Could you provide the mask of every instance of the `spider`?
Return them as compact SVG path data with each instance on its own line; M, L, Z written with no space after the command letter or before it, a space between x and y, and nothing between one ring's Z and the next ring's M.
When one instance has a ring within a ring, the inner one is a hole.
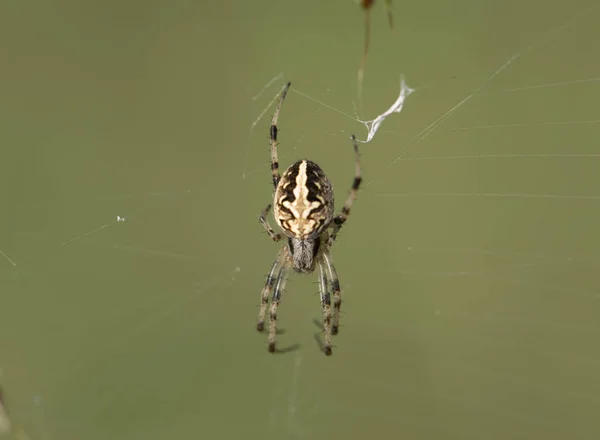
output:
M323 350L327 356L332 355L332 336L338 333L341 302L340 286L336 270L331 257L330 250L342 225L346 222L361 182L358 143L354 135L351 136L354 148L356 164L355 175L351 190L340 214L334 217L334 197L332 185L323 171L316 163L309 160L299 160L288 167L280 177L277 150L278 119L281 108L291 84L289 81L282 90L270 127L271 161L272 179L275 190L273 204L269 204L259 216L259 220L272 240L276 242L283 238L282 234L275 233L266 218L272 206L274 218L284 234L287 242L280 251L271 268L261 295L261 304L256 328L261 333L264 329L264 323L269 297L272 294L269 316L268 352L275 353L277 311L290 269L302 274L311 274L318 265L320 298L323 311L324 345ZM331 293L333 297L333 317L331 307Z

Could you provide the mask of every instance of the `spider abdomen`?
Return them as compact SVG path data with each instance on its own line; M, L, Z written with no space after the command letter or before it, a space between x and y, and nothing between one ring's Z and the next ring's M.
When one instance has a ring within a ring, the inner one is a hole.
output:
M333 219L334 211L334 197L331 183L321 168L314 162L307 160L299 160L290 166L283 174L276 188L274 199L274 216L277 223L288 237L303 240L312 239L319 236L327 227Z

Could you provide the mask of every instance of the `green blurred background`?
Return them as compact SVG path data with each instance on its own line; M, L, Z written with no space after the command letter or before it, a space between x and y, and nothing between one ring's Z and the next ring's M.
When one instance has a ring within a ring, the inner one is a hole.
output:
M308 156L325 168L341 201L350 187L353 171L350 132L365 140L366 127L337 111L352 115L363 40L363 12L353 1L106 1L4 2L0 5L0 126L1 160L0 273L0 382L19 439L62 440L200 438L229 439L367 438L374 435L411 439L600 439L600 298L597 275L600 264L598 144L600 112L600 61L598 49L600 9L590 0L565 2L517 1L394 2L395 30L389 30L381 1L373 7L371 46L365 75L363 119L372 119L396 100L401 72L415 89L402 113L389 116L372 142L362 145L364 186L333 253L343 290L342 327L330 359L318 349L320 309L315 278L292 275L279 312L281 355L268 354L265 335L254 330L263 280L279 248L262 231L256 216L271 199L268 132L272 108L250 129L286 79L293 83L280 119L280 160L283 166ZM452 113L422 139L416 135L466 98Z

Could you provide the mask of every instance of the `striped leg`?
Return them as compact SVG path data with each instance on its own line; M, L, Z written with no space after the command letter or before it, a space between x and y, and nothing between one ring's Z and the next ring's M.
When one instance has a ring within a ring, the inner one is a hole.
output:
M287 258L283 263L276 280L275 287L271 304L270 311L269 333L268 340L268 351L272 353L275 352L276 342L277 318L277 311L279 303L281 299L281 295L285 287L289 270L291 265L290 261Z
M266 282L261 295L261 302L258 320L256 327L259 332L262 332L264 328L264 321L269 297L272 291L278 276L279 276L282 266L288 258L288 247L284 246L279 253L267 277Z
M356 164L355 165L355 175L350 193L339 215L335 217L332 223L333 230L329 239L329 246L331 246L335 240L338 232L349 216L351 207L356 197L362 179L361 176L360 163L359 158L358 143L354 135L352 135L353 147L354 147Z
M320 258L318 262L319 270L319 285L320 297L323 310L324 347L323 348L326 355L328 356L332 354L332 332L331 321L332 317L331 312L331 301L328 283L327 268L327 261L323 262Z
M272 123L270 129L271 155L271 165L272 175L274 187L277 187L280 179L278 159L277 150L277 136L278 130L277 123L280 111L284 100L291 85L291 82L288 82L282 90L280 99L272 120Z
M342 302L340 286L337 272L333 263L330 253L327 251L323 253L323 259L325 263L327 277L334 299L334 307L333 320L331 328L331 332L334 336L339 332L339 323L341 304Z
M272 205L270 203L261 213L260 217L259 215L259 220L267 232L269 236L272 240L277 242L278 241L282 238L281 234L275 233L273 229L270 225L267 219L267 216L270 210Z

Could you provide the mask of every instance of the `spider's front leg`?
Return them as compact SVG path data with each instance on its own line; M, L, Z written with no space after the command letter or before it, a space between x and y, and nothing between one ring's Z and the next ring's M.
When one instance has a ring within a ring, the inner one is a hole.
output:
M259 217L259 220L267 232L269 236L272 240L276 242L280 240L282 238L281 234L275 233L273 229L270 225L267 219L267 216L270 210L272 205L268 204L266 208L262 211Z
M362 180L361 173L359 155L358 142L353 134L351 137L355 154L355 175L350 192L340 214L335 217L331 225L333 229L329 238L328 243L329 247L331 247L336 238L339 231L350 215L350 211L353 203L356 198Z

